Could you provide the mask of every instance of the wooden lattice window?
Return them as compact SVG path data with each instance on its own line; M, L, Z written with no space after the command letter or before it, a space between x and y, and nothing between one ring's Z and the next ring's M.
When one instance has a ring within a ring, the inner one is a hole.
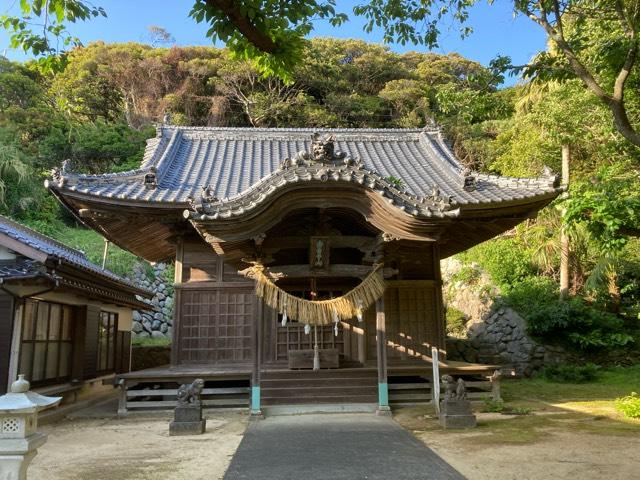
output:
M256 298L251 288L233 288L202 291L183 291L180 327L180 343L181 361L188 363L216 363L250 361L252 357L251 341L255 314Z
M118 326L118 314L111 312L101 311L100 315L97 340L98 344L97 353L97 371L101 373L111 372L115 371L117 349L116 345Z
M68 381L71 375L71 363L73 343L73 307L56 303L27 299L24 304L22 320L20 352L18 371L26 376L33 385L38 385Z

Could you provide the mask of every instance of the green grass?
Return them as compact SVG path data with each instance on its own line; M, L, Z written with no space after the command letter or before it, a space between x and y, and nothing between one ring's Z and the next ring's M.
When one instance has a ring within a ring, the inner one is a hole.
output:
M172 343L170 338L155 338L149 337L147 338L136 338L132 340L133 345L145 347L149 347L168 346Z
M640 386L640 364L630 367L614 367L602 369L596 381L589 383L577 384L553 382L539 377L531 379L507 380L502 382L503 396L507 402L516 399L534 399L545 402L552 403L575 401L612 401L616 398L627 395Z
M573 383L549 381L543 378L512 380L503 381L502 390L505 401L523 406L536 408L536 405L544 405L570 412L575 412L587 415L591 417L604 418L620 423L630 424L639 433L637 429L640 425L640 419L633 419L627 418L616 409L616 399L628 395L640 385L640 364L630 367L613 367L602 370L595 381L588 383ZM625 428L618 425L616 429Z
M104 239L92 230L63 226L50 233L53 238L71 247L75 248L84 252L90 261L101 266L104 247ZM136 262L140 261L136 256L110 243L107 257L106 268L120 275L127 275L131 273Z
M394 417L399 423L420 437L431 438L435 435L454 436L459 444L471 447L479 445L521 445L541 442L555 433L575 433L601 436L604 442L609 436L634 437L640 436L640 419L627 418L615 408L616 398L628 395L640 385L640 364L632 367L603 369L597 379L591 383L575 384L549 381L542 378L510 380L502 381L503 408L490 409L493 413L487 413L486 405L474 404L479 419L477 428L463 431L443 430L439 425L432 406L409 407L395 410Z

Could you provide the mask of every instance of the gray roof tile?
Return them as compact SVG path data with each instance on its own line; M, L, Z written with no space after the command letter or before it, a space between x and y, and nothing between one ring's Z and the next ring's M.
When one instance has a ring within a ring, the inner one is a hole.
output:
M516 179L475 173L477 188L471 191L463 190L463 168L456 159L437 129L278 129L181 127L165 125L158 127L158 136L148 141L143 163L139 170L115 174L83 175L62 171L53 185L57 189L79 192L99 197L118 198L147 202L187 204L189 197L198 199L203 186L210 185L214 196L222 200L244 196L263 180L278 171L280 164L287 158L292 158L300 151L311 151L313 132L334 135L337 150L363 162L364 168L380 175L383 179L391 176L401 179L407 194L417 197L428 197L436 187L456 205L490 203L548 194L559 190L555 177L545 176L535 179ZM145 175L154 172L156 176L157 187L151 189L144 185Z
M0 215L0 232L17 241L27 245L49 256L67 263L72 266L92 273L119 284L139 290L141 289L128 280L114 273L107 269L103 269L88 260L83 252L72 248L52 238L35 231L8 218Z

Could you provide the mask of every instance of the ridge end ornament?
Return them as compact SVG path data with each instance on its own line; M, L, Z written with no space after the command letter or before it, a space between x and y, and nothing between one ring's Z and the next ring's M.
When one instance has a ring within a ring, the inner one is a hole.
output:
M219 201L219 200L214 194L213 188L209 185L206 185L201 187L201 198L203 203L214 203Z
M468 192L476 190L477 186L477 179L475 175L470 168L464 168L461 173L462 179L462 184L463 190Z
M561 181L561 177L557 174L548 166L544 164L541 177L544 179L549 181L550 186L556 188L560 187Z
M383 232L381 236L382 240L386 243L394 241L399 241L400 239L400 237L399 237L387 232Z
M335 146L335 136L329 134L322 137L317 132L312 135L312 144L311 155L313 160L317 162L328 163L344 160L348 155L344 152L336 151Z

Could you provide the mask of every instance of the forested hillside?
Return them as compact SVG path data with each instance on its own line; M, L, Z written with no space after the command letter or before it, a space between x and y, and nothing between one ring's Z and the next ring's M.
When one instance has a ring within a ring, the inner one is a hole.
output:
M172 123L188 125L282 127L421 127L432 119L441 124L458 157L471 168L516 176L536 176L545 165L560 171L562 145L571 145L571 188L569 199L550 206L536 219L463 255L464 260L479 263L490 272L507 300L518 306L537 326L537 334L557 339L579 350L610 349L625 353L637 340L640 293L640 248L638 239L640 220L640 152L616 133L608 110L576 80L543 80L503 89L501 75L456 54L395 54L384 47L355 40L313 39L290 85L273 78L263 79L251 65L231 58L226 50L213 48L155 48L140 44L94 44L72 50L61 73L41 75L35 65L13 63L0 58L0 210L5 214L85 250L96 261L102 254L102 241L95 233L81 230L42 186L50 169L69 158L73 170L88 172L122 171L138 167L146 140L155 134L153 124L168 115ZM571 241L571 301L558 304L557 287L560 251L561 208L567 209L567 226ZM124 274L130 268L132 257L113 248L107 265ZM635 115L640 114L640 100L633 94L627 100L627 109Z

